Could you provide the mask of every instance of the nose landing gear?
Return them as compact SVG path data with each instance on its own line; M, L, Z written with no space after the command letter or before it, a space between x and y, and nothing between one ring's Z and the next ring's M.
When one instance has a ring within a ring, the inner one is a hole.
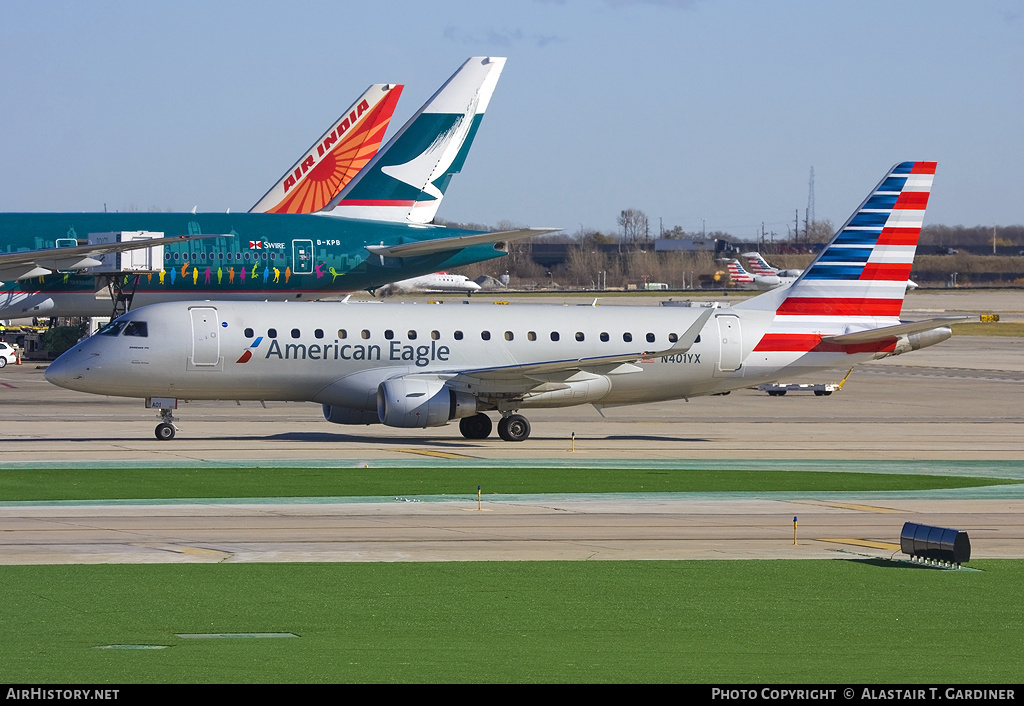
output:
M177 400L172 398L150 398L147 401L147 407L159 409L161 421L155 428L155 436L157 440L164 441L173 439L176 432L176 427L174 423L177 419L172 415L177 405Z

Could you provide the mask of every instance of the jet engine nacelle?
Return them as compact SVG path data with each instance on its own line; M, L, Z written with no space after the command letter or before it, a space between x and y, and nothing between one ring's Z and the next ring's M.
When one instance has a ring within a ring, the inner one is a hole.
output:
M377 413L382 423L389 426L407 428L421 428L446 425L449 420L471 416L477 413L476 398L469 394L455 391L440 380L401 377L389 380L379 384L377 394Z
M950 338L952 334L951 329L948 325L925 331L898 337L896 346L892 352L876 356L878 358L893 356L931 346L942 342Z
M370 411L335 405L331 405L323 404L322 408L324 419L334 424L355 425L360 425L379 424L380 420L376 411L370 410Z

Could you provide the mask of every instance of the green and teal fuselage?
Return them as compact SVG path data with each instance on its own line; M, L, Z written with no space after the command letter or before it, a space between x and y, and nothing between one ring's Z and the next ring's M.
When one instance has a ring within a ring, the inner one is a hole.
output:
M475 234L479 232L433 226L360 220L322 215L243 213L170 214L166 213L16 213L0 215L0 252L15 252L53 248L76 241L85 242L90 233L148 231L168 238L183 235L213 234L221 237L163 245L163 269L139 276L133 306L180 299L249 300L315 299L334 294L376 288L387 283L502 256L506 253L490 243L450 249L429 255L395 258L371 255L365 245L395 245ZM101 283L90 273L77 271L0 284L0 318L31 316L106 316L111 312L111 302L94 294Z

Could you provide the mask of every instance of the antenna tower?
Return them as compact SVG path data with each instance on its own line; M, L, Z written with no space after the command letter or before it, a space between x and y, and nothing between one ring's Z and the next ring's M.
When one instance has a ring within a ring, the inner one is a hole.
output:
M814 169L813 166L810 168L809 189L807 211L807 216L808 222L812 224L815 223L815 206L814 183Z

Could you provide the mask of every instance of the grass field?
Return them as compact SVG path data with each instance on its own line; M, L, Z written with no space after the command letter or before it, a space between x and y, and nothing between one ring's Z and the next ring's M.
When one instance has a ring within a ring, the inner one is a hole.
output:
M0 681L29 683L380 682L988 683L1017 683L1024 658L1024 605L1017 599L1024 576L1024 561L977 561L980 571L939 571L891 561L826 561L580 562L329 564L259 564L0 567L4 609L0 614ZM298 635L294 638L189 639L179 633L284 633ZM166 649L96 649L110 645L162 646Z
M956 323L951 326L954 335L977 336L1016 337L1024 337L1024 323L1016 322L966 322L964 323Z
M478 484L486 494L648 492L825 491L883 491L973 487L1018 482L1004 479L906 474L846 473L799 471L687 470L661 469L572 468L433 468L197 468L0 469L0 501L209 498L400 496L415 495L475 495Z

